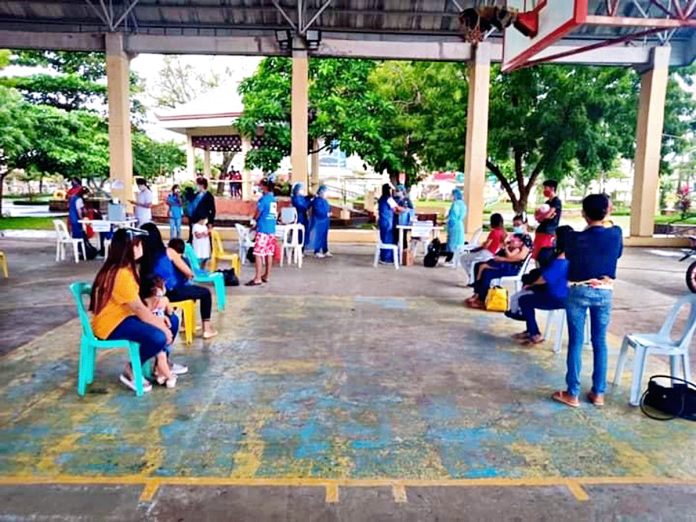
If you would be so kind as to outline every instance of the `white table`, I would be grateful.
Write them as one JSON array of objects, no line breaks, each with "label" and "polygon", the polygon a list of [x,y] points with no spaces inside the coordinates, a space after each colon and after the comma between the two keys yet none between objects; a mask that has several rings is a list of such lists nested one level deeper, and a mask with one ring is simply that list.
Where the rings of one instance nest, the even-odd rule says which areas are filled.
[{"label": "white table", "polygon": [[135,227],[137,220],[136,218],[128,218],[128,219],[120,221],[98,220],[84,219],[77,221],[83,225],[91,225],[95,233],[102,232],[111,232],[114,228],[116,229],[128,227]]},{"label": "white table", "polygon": [[[405,231],[409,230],[413,230],[415,228],[421,229],[426,227],[419,225],[397,225],[398,232],[399,238],[398,240],[399,256],[403,250],[403,245],[404,241]],[[443,227],[439,226],[429,226],[428,229],[429,238],[434,238],[441,231]]]}]

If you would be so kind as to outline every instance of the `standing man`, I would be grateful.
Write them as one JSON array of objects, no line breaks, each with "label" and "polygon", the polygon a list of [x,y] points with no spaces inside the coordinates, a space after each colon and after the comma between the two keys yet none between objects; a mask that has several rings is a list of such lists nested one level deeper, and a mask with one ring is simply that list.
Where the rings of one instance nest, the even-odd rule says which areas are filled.
[{"label": "standing man", "polygon": [[[257,204],[257,210],[254,217],[257,229],[254,248],[253,252],[255,257],[255,278],[247,283],[247,286],[257,286],[269,282],[275,248],[275,240],[277,213],[277,203],[273,191],[274,183],[264,178],[260,184],[263,195]],[[262,276],[264,258],[266,263],[265,272]]]},{"label": "standing man", "polygon": [[202,219],[206,217],[209,229],[213,228],[216,213],[215,200],[214,196],[208,191],[208,182],[206,178],[200,177],[197,180],[197,188],[198,192],[192,204],[190,229],[189,244],[192,240],[192,225]]},{"label": "standing man", "polygon": [[546,203],[550,208],[548,212],[544,213],[537,211],[535,216],[539,224],[536,230],[534,242],[533,254],[533,258],[537,259],[540,249],[554,246],[556,231],[558,227],[562,211],[562,205],[560,200],[557,196],[557,181],[553,180],[546,180],[543,184],[543,194],[547,199]]},{"label": "standing man", "polygon": [[151,209],[153,201],[153,194],[146,182],[143,178],[137,178],[136,183],[139,191],[137,196],[137,200],[132,200],[129,202],[135,206],[135,216],[137,220],[137,226],[139,227],[152,221],[152,213]]},{"label": "standing man", "polygon": [[606,335],[611,315],[613,289],[618,259],[622,253],[622,231],[618,226],[605,227],[604,221],[608,213],[609,203],[608,198],[602,194],[595,194],[586,197],[583,201],[583,215],[587,223],[587,228],[581,232],[569,232],[565,249],[568,262],[569,293],[566,302],[566,308],[569,339],[567,359],[566,390],[554,392],[552,399],[572,407],[579,407],[581,355],[584,338],[584,330],[587,313],[589,308],[591,324],[593,356],[592,388],[586,398],[597,407],[604,406],[604,393],[606,385],[607,355]]}]

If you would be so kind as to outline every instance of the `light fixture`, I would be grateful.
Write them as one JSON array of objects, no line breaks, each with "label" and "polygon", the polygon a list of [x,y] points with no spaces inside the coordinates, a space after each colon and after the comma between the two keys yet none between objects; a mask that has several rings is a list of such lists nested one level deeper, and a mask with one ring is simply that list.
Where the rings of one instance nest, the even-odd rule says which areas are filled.
[{"label": "light fixture", "polygon": [[292,41],[292,36],[291,31],[287,30],[276,30],[276,38],[278,42],[280,49],[289,49]]},{"label": "light fixture", "polygon": [[305,40],[307,44],[308,49],[313,50],[318,49],[321,41],[321,30],[308,30],[305,35]]}]

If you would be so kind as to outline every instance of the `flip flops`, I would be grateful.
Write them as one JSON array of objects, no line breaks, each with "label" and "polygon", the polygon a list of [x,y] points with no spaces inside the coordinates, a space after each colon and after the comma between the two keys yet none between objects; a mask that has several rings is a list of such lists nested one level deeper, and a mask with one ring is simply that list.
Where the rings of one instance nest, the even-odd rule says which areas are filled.
[{"label": "flip flops", "polygon": [[253,287],[251,286],[260,286],[264,283],[260,282],[256,282],[255,280],[252,280],[245,284],[245,286]]}]

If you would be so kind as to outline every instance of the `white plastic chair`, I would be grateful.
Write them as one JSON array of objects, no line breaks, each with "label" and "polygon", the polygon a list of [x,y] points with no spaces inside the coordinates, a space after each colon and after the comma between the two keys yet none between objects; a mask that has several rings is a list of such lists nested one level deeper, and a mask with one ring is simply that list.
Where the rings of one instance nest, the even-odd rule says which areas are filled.
[{"label": "white plastic chair", "polygon": [[458,248],[453,260],[454,261],[453,266],[455,268],[462,266],[461,261],[462,256],[469,253],[476,248],[480,247],[479,243],[483,228],[479,227],[474,233],[472,239],[468,242]]},{"label": "white plastic chair", "polygon": [[[689,350],[696,326],[696,295],[688,295],[679,299],[668,315],[666,320],[658,333],[652,334],[630,334],[624,337],[618,361],[613,383],[615,387],[619,385],[629,347],[635,348],[633,376],[630,392],[630,404],[634,406],[639,404],[642,379],[645,367],[645,362],[649,354],[658,355],[666,355],[670,357],[671,376],[677,377],[679,362],[681,358],[684,379],[690,382]],[[679,339],[673,340],[670,335],[680,309],[685,306],[690,306],[690,311],[688,319]]]},{"label": "white plastic chair", "polygon": [[72,238],[69,234],[65,223],[61,220],[57,219],[53,221],[57,236],[56,247],[56,262],[64,260],[66,259],[65,245],[68,244],[72,245],[74,255],[75,263],[79,263],[79,250],[82,249],[83,259],[87,259],[84,241],[82,238]]},{"label": "white plastic chair", "polygon": [[[564,309],[558,309],[554,310],[549,310],[548,313],[543,338],[545,342],[550,338],[551,330],[554,327],[556,336],[553,349],[554,354],[560,353],[562,345],[563,335],[564,329],[567,329],[566,310]],[[585,323],[584,345],[591,344],[591,326],[589,313],[589,309],[588,312]]]},{"label": "white plastic chair", "polygon": [[521,291],[522,287],[523,287],[522,280],[523,275],[527,272],[532,256],[533,255],[529,254],[523,263],[519,270],[517,274],[512,276],[506,276],[499,278],[491,280],[491,287],[499,286],[503,286],[504,283],[513,283],[515,286],[515,293]]},{"label": "white plastic chair", "polygon": [[397,245],[391,244],[386,244],[382,243],[380,234],[379,230],[373,227],[376,237],[376,246],[375,250],[373,266],[376,267],[378,266],[379,258],[381,250],[391,250],[393,253],[394,265],[396,270],[400,269],[399,268],[399,250]]},{"label": "white plastic chair", "polygon": [[297,211],[295,207],[283,207],[281,210],[280,219],[280,223],[286,225],[293,224],[297,222],[298,216]]},{"label": "white plastic chair", "polygon": [[238,248],[239,256],[241,260],[242,264],[246,264],[247,260],[247,256],[246,255],[248,248],[253,247],[254,243],[250,237],[250,230],[242,225],[238,223],[235,226],[238,238]]},{"label": "white plastic chair", "polygon": [[433,229],[432,221],[417,221],[412,225],[411,234],[411,247],[414,252],[414,257],[417,253],[418,245],[423,244],[423,255],[427,255],[427,249]]},{"label": "white plastic chair", "polygon": [[302,268],[303,256],[302,250],[305,236],[305,226],[299,223],[297,223],[290,225],[285,225],[282,243],[280,266],[283,266],[285,256],[287,253],[288,263],[296,263],[298,268]]}]

